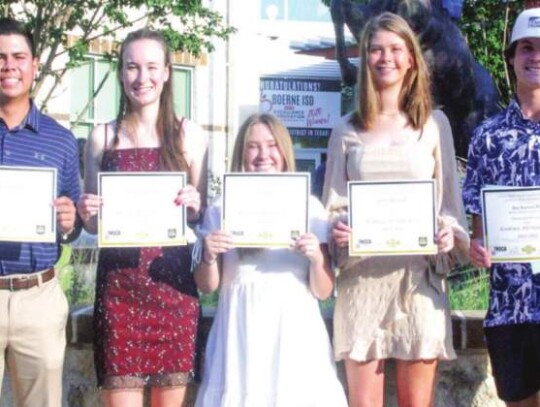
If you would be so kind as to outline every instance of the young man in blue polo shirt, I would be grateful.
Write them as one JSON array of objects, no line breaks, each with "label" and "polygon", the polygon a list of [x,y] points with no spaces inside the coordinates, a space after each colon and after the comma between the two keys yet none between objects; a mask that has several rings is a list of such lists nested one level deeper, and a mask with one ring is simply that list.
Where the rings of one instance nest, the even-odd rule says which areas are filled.
[{"label": "young man in blue polo shirt", "polygon": [[517,263],[491,264],[490,253],[483,245],[480,193],[481,188],[491,185],[508,186],[540,186],[540,8],[527,9],[519,15],[513,28],[510,45],[505,52],[507,65],[516,85],[516,95],[505,110],[485,121],[476,129],[469,147],[466,179],[462,188],[466,210],[473,215],[473,236],[470,249],[471,262],[478,267],[490,267],[490,302],[484,325],[487,344],[499,397],[512,407],[540,407],[539,397],[540,383],[540,263]]},{"label": "young man in blue polo shirt", "polygon": [[[4,17],[0,22],[0,166],[50,167],[57,169],[57,189],[58,197],[52,204],[56,207],[58,240],[55,244],[0,242],[0,381],[7,365],[17,407],[61,407],[62,373],[65,345],[65,328],[68,312],[67,301],[55,276],[54,266],[60,254],[60,241],[68,241],[77,235],[76,211],[74,204],[79,198],[78,148],[72,133],[38,110],[30,98],[30,93],[38,66],[38,61],[34,54],[33,39],[19,22]],[[3,212],[0,216],[21,216]]]}]

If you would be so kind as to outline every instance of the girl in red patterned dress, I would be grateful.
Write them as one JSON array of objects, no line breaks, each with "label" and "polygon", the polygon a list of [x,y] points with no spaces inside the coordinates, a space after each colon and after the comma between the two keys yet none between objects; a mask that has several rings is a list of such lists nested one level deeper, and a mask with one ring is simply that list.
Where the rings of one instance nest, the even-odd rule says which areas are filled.
[{"label": "girl in red patterned dress", "polygon": [[[190,270],[191,250],[189,245],[180,247],[105,248],[100,251],[97,274],[94,324],[95,328],[94,352],[98,385],[102,390],[102,398],[106,407],[143,406],[143,387],[151,387],[151,406],[181,406],[184,402],[186,386],[191,380],[194,365],[195,343],[199,312],[197,292]],[[186,206],[188,221],[198,219],[206,189],[206,141],[197,125],[185,119],[180,120],[174,115],[172,97],[172,76],[169,52],[165,40],[158,32],[142,29],[128,35],[120,49],[118,73],[122,91],[117,121],[95,127],[89,138],[85,153],[85,192],[78,204],[79,213],[88,231],[96,233],[96,214],[101,202],[97,194],[97,173],[101,171],[185,171],[188,175],[189,185],[179,191],[176,197],[171,197],[177,204]]]}]

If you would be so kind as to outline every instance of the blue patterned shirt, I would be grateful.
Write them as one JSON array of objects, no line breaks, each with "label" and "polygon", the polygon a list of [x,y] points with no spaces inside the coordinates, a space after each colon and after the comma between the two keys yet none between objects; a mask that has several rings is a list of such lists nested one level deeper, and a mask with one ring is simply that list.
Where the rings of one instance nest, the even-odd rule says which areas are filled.
[{"label": "blue patterned shirt", "polygon": [[[463,197],[466,211],[471,214],[481,215],[482,211],[480,193],[481,188],[488,185],[509,186],[540,186],[540,123],[524,119],[518,102],[514,99],[505,110],[488,119],[476,128],[469,146],[466,178],[463,187]],[[488,327],[493,326],[529,323],[540,323],[540,274],[532,274],[530,263],[506,263],[492,265],[490,276],[491,285],[489,306],[484,325]]]},{"label": "blue patterned shirt", "polygon": [[[22,124],[9,130],[4,121],[0,119],[0,165],[5,166],[47,167],[57,168],[57,196],[68,196],[74,202],[78,202],[80,191],[78,146],[75,138],[72,133],[48,116],[42,114],[32,102],[29,112]],[[17,273],[31,273],[51,268],[56,262],[60,252],[60,245],[56,243],[32,243],[0,242],[0,275],[7,275]],[[0,216],[11,216],[8,214],[0,214]]]}]

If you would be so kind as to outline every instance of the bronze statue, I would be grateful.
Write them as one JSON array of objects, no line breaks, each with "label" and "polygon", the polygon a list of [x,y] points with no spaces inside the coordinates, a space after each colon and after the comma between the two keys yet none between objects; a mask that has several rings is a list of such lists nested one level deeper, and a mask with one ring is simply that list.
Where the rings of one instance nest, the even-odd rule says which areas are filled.
[{"label": "bronze statue", "polygon": [[475,60],[464,37],[455,23],[461,16],[462,0],[372,0],[365,4],[360,4],[350,0],[331,0],[331,13],[336,35],[336,55],[341,68],[342,78],[346,85],[356,84],[357,68],[347,59],[344,32],[345,24],[357,40],[366,21],[372,16],[388,11],[398,14],[406,20],[417,34],[432,75],[432,92],[435,105],[441,108],[449,118],[453,130],[456,152],[459,157],[466,157],[469,138],[473,130],[481,121],[499,110],[499,94],[493,81],[486,69]]}]

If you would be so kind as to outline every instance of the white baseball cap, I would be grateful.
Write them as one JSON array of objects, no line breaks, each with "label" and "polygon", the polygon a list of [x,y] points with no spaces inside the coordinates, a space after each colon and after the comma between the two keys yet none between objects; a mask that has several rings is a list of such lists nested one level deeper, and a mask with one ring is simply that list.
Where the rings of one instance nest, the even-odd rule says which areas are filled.
[{"label": "white baseball cap", "polygon": [[519,14],[514,24],[511,36],[510,45],[519,40],[525,38],[540,38],[540,8],[531,8],[523,11]]}]

